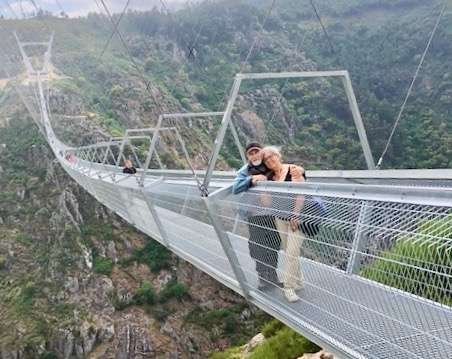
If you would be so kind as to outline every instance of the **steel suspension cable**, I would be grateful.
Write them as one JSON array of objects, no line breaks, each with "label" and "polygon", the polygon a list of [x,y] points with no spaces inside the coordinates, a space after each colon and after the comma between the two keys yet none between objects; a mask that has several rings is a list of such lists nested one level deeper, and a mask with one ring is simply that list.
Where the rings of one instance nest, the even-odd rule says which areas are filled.
[{"label": "steel suspension cable", "polygon": [[[256,34],[244,60],[240,63],[239,73],[241,73],[246,65],[247,65],[256,45],[261,33],[264,29],[264,27],[267,21],[274,9],[276,2],[276,0],[272,0],[272,1],[269,8],[264,17],[262,24],[260,24],[258,20],[258,26],[259,24],[260,28],[257,34]],[[231,94],[232,90],[232,86],[228,86],[230,87],[230,91],[229,93],[225,91],[225,95],[224,95],[222,103],[219,104],[218,111],[219,111],[223,108],[223,104],[225,100],[227,101]]]},{"label": "steel suspension cable", "polygon": [[445,0],[438,15],[435,23],[433,28],[431,32],[426,46],[420,60],[407,92],[396,119],[391,131],[390,135],[387,141],[383,151],[378,161],[377,165],[377,169],[380,169],[396,130],[399,124],[405,109],[408,100],[411,94],[418,76],[430,47],[431,44],[441,20],[447,7],[447,0]]},{"label": "steel suspension cable", "polygon": [[[301,47],[304,43],[307,36],[307,31],[305,31],[301,39],[296,45],[294,53],[295,53],[295,56],[299,54]],[[286,79],[283,85],[280,90],[280,94],[278,97],[277,102],[281,105],[282,100],[284,96],[284,92],[289,82],[289,79]],[[277,109],[275,108],[272,112],[269,123],[271,123],[275,120],[276,116]],[[301,64],[296,64],[296,68],[300,71],[304,70]],[[287,121],[284,121],[286,126],[289,127],[287,123]],[[264,143],[267,136],[265,132]],[[311,19],[313,15],[312,13],[311,17]]]},{"label": "steel suspension cable", "polygon": [[[257,43],[268,19],[271,15],[274,9],[276,4],[276,0],[272,0],[270,6],[263,19],[262,23],[259,23],[259,19],[257,24],[261,26],[258,32],[255,36],[246,56],[244,60],[240,65],[239,73],[241,73],[246,65],[247,65]],[[220,103],[218,110],[219,111],[222,109],[224,101],[228,101],[232,94],[233,89],[233,85],[235,81],[235,78],[232,82],[232,87],[231,85],[229,93],[225,91],[225,95],[223,98],[223,103]],[[215,154],[213,153],[210,161],[212,161]],[[232,115],[231,116],[231,126],[233,126]],[[205,182],[202,186],[206,186]]]},{"label": "steel suspension cable", "polygon": [[[145,80],[140,68],[139,67],[132,55],[130,50],[121,33],[117,28],[117,33],[128,55],[134,66],[146,84],[146,80]],[[100,0],[101,3],[111,23],[114,25],[114,21],[113,19],[110,11],[104,0]],[[159,112],[163,114],[163,111],[161,107],[156,100],[155,96],[149,88],[149,86],[146,86],[146,90],[149,92],[159,108]],[[205,189],[202,184],[198,183],[198,186],[200,191],[202,195],[205,195],[206,190]],[[192,171],[194,171],[193,168]],[[196,179],[196,174],[195,177]]]},{"label": "steel suspension cable", "polygon": [[314,0],[310,0],[310,3],[313,10],[319,23],[326,38],[328,42],[330,49],[331,53],[335,55],[339,62],[337,55],[337,54],[333,45],[331,39],[318,11],[318,10],[314,2]]},{"label": "steel suspension cable", "polygon": [[[194,40],[190,43],[183,38],[185,37],[181,37],[183,44],[183,46],[189,50],[189,57],[196,45],[200,37],[201,33],[203,29],[203,25],[201,23],[197,32],[194,37]],[[199,71],[198,76],[203,80],[207,82],[211,79],[207,73],[207,72],[202,66],[198,65],[194,57],[193,62]],[[170,11],[164,0],[160,0],[163,9],[169,17],[176,27],[179,27],[179,22],[175,19],[173,15]],[[218,34],[219,28],[217,25],[211,41],[213,44]],[[214,95],[217,102],[220,102],[221,96]],[[170,92],[174,92],[174,90],[177,86],[176,82]],[[192,36],[194,31],[194,28],[192,28]],[[185,60],[183,64],[186,64]]]},{"label": "steel suspension cable", "polygon": [[14,10],[9,2],[9,0],[4,0],[9,10],[13,15],[16,18],[18,18],[17,14]]},{"label": "steel suspension cable", "polygon": [[123,17],[129,6],[130,2],[130,0],[127,0],[127,1],[115,25],[111,34],[103,48],[99,57],[97,61],[100,61],[110,44],[110,43],[114,36],[117,32],[119,28],[119,25]]},{"label": "steel suspension cable", "polygon": [[61,12],[61,14],[64,14],[68,15],[67,14],[62,6],[60,1],[59,0],[55,0],[55,1]]},{"label": "steel suspension cable", "polygon": [[245,58],[240,67],[240,73],[242,72],[244,68],[248,63],[251,56],[252,55],[257,44],[263,31],[268,19],[273,11],[276,3],[276,0],[272,0],[271,4],[266,14],[262,23],[263,24],[260,24],[261,28],[256,35],[253,41]]},{"label": "steel suspension cable", "polygon": [[[159,112],[163,113],[162,107],[159,102],[150,88],[150,82],[144,76],[140,67],[133,57],[129,47],[127,43],[123,37],[119,29],[117,29],[117,33],[120,40],[123,46],[124,47],[129,58],[136,70],[138,75],[141,79],[145,85],[145,90],[149,93],[151,97],[154,101]],[[100,0],[101,3],[113,27],[115,27],[115,23],[111,13],[109,9],[104,0]],[[97,0],[96,3],[98,5]]]}]

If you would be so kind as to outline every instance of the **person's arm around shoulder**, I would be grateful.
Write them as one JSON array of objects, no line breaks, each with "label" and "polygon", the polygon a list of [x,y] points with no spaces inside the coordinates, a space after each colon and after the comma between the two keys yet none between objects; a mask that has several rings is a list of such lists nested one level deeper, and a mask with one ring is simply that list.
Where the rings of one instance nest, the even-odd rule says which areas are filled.
[{"label": "person's arm around shoulder", "polygon": [[304,176],[305,171],[303,167],[295,165],[289,165],[290,167],[290,172],[292,177],[292,181],[295,182],[304,182],[305,180],[305,174]]}]

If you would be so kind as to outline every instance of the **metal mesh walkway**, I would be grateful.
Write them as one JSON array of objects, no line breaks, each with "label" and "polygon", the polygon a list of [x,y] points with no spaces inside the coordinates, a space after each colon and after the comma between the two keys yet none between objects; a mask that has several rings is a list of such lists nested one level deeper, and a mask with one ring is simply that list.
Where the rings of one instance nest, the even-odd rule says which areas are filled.
[{"label": "metal mesh walkway", "polygon": [[[99,200],[138,228],[156,239],[181,256],[242,295],[247,295],[249,300],[317,342],[344,357],[387,358],[449,358],[452,351],[452,309],[444,303],[451,299],[450,267],[433,266],[434,255],[450,256],[451,228],[440,221],[450,221],[452,210],[449,205],[452,191],[418,187],[410,193],[408,187],[400,187],[399,197],[392,193],[392,201],[377,201],[379,186],[355,185],[351,188],[342,187],[343,196],[332,196],[331,184],[313,183],[293,188],[274,185],[260,186],[242,195],[232,195],[226,183],[220,183],[210,191],[218,191],[208,200],[201,198],[194,181],[182,181],[174,179],[149,178],[144,187],[140,187],[135,176],[118,175],[113,181],[106,171],[90,175],[81,174],[83,167],[76,169],[63,161],[63,165],[76,181],[85,187]],[[312,200],[312,190],[322,197],[329,210],[323,218],[307,213],[308,221],[319,222],[322,228],[317,235],[305,238],[299,263],[304,279],[304,286],[298,293],[301,299],[295,303],[288,303],[280,287],[275,286],[259,291],[255,262],[250,256],[247,211],[276,216],[282,211],[291,212],[290,201],[297,195],[303,195],[307,201]],[[227,238],[237,262],[232,261],[211,220],[218,221]],[[282,274],[287,256],[282,250],[278,250],[278,274]],[[388,255],[400,243],[408,245],[407,250],[392,257]],[[272,199],[271,204],[265,207],[259,201],[270,192]],[[424,249],[424,257],[418,258],[414,248]],[[238,266],[244,277],[238,278],[232,266]],[[214,201],[212,214],[204,202]],[[424,233],[423,226],[430,226],[438,227]],[[439,206],[430,205],[437,197]],[[365,211],[367,220],[360,225]],[[358,237],[362,242],[359,247],[356,243]],[[415,242],[420,247],[408,247]],[[385,266],[380,263],[393,263]]]}]

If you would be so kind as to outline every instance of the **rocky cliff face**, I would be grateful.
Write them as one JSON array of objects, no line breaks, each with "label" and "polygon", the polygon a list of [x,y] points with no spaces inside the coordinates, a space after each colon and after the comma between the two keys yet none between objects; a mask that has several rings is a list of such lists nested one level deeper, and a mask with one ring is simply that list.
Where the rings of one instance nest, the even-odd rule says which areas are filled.
[{"label": "rocky cliff face", "polygon": [[[248,335],[258,331],[255,318],[262,319],[262,314],[252,315],[256,309],[247,307],[239,297],[187,263],[158,248],[166,262],[156,270],[143,248],[155,246],[151,239],[131,228],[118,217],[104,208],[67,177],[53,159],[49,149],[30,120],[21,120],[22,114],[5,124],[0,133],[1,152],[0,162],[0,358],[142,358],[158,357],[173,358],[203,358],[216,349],[222,349],[239,338],[229,335],[222,321],[223,313]],[[222,313],[211,327],[205,324],[210,315],[216,317],[218,311]]]}]

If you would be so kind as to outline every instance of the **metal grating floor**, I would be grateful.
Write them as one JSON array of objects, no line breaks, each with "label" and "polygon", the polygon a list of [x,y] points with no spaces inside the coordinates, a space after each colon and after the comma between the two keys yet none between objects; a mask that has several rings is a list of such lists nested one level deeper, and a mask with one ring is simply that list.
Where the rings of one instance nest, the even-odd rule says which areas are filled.
[{"label": "metal grating floor", "polygon": [[[254,272],[254,262],[248,254],[248,248],[245,238],[231,234],[235,251],[238,255],[240,262],[246,273],[248,282],[255,291],[256,297],[263,296],[285,309],[289,309],[300,322],[307,321],[340,343],[346,343],[350,348],[368,358],[427,358],[450,359],[452,355],[452,310],[402,292],[394,294],[394,290],[356,276],[350,276],[339,270],[305,259],[299,261],[305,275],[305,286],[299,293],[302,301],[292,304],[287,302],[278,287],[268,292],[260,292],[256,290],[256,276]],[[165,222],[174,224],[170,230],[172,245],[195,256],[200,256],[212,266],[228,275],[233,275],[231,269],[223,266],[227,261],[217,259],[223,253],[220,243],[214,240],[206,240],[205,234],[211,232],[214,239],[213,228],[206,224],[177,214],[158,207],[158,214]],[[429,334],[441,332],[442,341]],[[444,351],[445,345],[451,351]],[[424,331],[427,326],[432,331]],[[420,306],[423,311],[417,311]],[[194,234],[187,236],[190,231]],[[417,313],[424,313],[421,317]]]},{"label": "metal grating floor", "polygon": [[[295,303],[288,303],[280,288],[275,287],[264,292],[257,290],[257,278],[254,261],[249,254],[247,237],[227,232],[246,278],[252,302],[271,313],[277,313],[279,318],[295,327],[300,333],[317,339],[319,344],[331,349],[340,348],[337,352],[351,358],[421,358],[452,359],[452,312],[450,308],[380,284],[355,275],[350,275],[336,268],[302,257],[300,263],[304,276],[304,287],[299,293],[301,300]],[[171,249],[179,253],[206,272],[240,293],[241,289],[213,227],[202,212],[202,206],[193,205],[186,216],[183,207],[169,197],[172,187],[163,187],[161,195],[153,186],[154,179],[144,186],[144,195],[154,203],[156,212],[164,228]],[[69,168],[70,174],[102,202],[138,228],[161,242],[165,242],[143,198],[135,179],[118,174],[119,183],[115,184],[108,176],[102,179],[86,176]],[[179,187],[172,196],[179,197]]]}]

